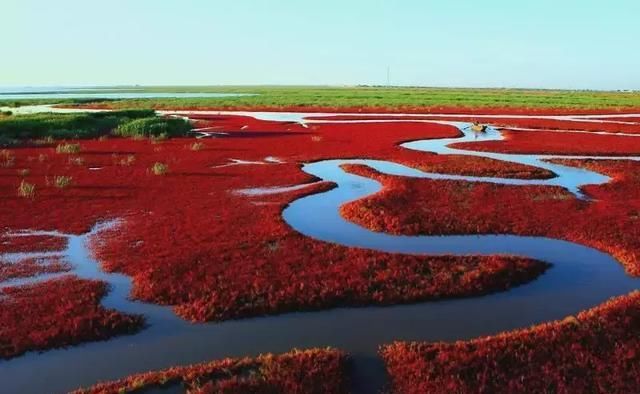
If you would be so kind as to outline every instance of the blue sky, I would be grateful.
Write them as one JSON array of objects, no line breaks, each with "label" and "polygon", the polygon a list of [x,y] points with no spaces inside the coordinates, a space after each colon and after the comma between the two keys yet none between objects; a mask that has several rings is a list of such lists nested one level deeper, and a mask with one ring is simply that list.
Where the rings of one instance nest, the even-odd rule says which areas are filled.
[{"label": "blue sky", "polygon": [[2,0],[0,34],[3,39],[0,67],[0,85],[221,84],[386,84],[387,65],[391,70],[391,83],[397,85],[523,87],[609,89],[640,89],[640,2],[636,0],[538,0],[532,1],[478,0],[313,0],[120,0],[98,1],[74,0]]}]

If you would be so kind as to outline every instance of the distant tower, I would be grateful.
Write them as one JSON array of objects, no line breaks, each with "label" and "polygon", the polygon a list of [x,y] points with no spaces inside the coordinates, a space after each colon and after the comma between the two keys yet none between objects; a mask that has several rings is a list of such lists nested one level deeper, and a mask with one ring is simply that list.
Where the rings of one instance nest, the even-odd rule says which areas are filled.
[{"label": "distant tower", "polygon": [[389,88],[390,84],[390,66],[387,66],[387,85]]}]

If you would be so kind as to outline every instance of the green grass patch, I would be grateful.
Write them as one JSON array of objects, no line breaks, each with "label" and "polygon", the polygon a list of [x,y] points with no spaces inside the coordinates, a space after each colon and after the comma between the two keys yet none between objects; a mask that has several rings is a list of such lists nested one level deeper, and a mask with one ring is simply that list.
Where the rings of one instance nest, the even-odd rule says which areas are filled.
[{"label": "green grass patch", "polygon": [[122,123],[132,119],[153,116],[154,112],[150,110],[141,110],[127,110],[111,112],[87,113],[57,114],[48,113],[24,115],[14,115],[4,118],[0,118],[0,136],[5,140],[32,140],[49,138],[58,139],[77,139],[98,137],[108,133]]},{"label": "green grass patch", "polygon": [[53,180],[53,185],[57,188],[63,189],[71,185],[73,181],[73,178],[69,176],[55,176]]},{"label": "green grass patch", "polygon": [[29,183],[24,180],[22,180],[18,188],[18,195],[25,198],[33,198],[35,195],[35,190],[36,188],[34,184]]},{"label": "green grass patch", "polygon": [[151,172],[155,175],[164,175],[168,172],[169,168],[167,164],[159,162],[156,162],[151,168]]},{"label": "green grass patch", "polygon": [[64,143],[57,146],[56,147],[56,153],[61,154],[76,154],[80,152],[81,148],[80,144],[68,143]]},{"label": "green grass patch", "polygon": [[151,137],[159,139],[174,137],[185,136],[191,129],[190,123],[182,119],[170,119],[154,117],[145,118],[132,120],[119,125],[115,132],[116,135],[127,137]]},{"label": "green grass patch", "polygon": [[128,136],[153,137],[165,136],[169,137],[186,135],[190,130],[190,124],[184,120],[160,118],[156,117],[153,110],[143,109],[121,110],[110,112],[59,114],[46,113],[25,115],[13,115],[0,118],[0,146],[8,146],[27,140],[45,143],[60,139],[85,139],[103,137],[114,131],[119,135]]},{"label": "green grass patch", "polygon": [[551,108],[578,110],[583,109],[599,109],[640,108],[640,91],[547,90],[543,89],[454,88],[354,86],[346,87],[312,86],[150,86],[152,87],[120,88],[108,91],[112,93],[125,93],[129,92],[146,93],[160,92],[165,93],[228,93],[253,94],[254,96],[194,98],[121,99],[30,99],[9,101],[0,99],[0,106],[13,106],[60,103],[70,105],[92,103],[98,103],[102,106],[115,109],[132,108],[169,108],[173,109],[186,108],[269,108],[350,107],[388,109],[420,109],[444,107],[484,108],[489,107]]},{"label": "green grass patch", "polygon": [[625,92],[617,91],[506,89],[437,88],[419,87],[381,87],[363,86],[341,87],[303,86],[248,86],[238,87],[228,86],[162,87],[158,86],[131,90],[123,89],[122,91],[150,92],[203,93],[250,93],[256,95],[250,96],[211,98],[174,98],[119,100],[95,100],[110,108],[154,108],[158,109],[201,108],[269,108],[346,107],[406,109],[415,108],[458,107],[476,108],[497,107],[546,108],[582,109],[640,108],[640,92],[636,91]]}]

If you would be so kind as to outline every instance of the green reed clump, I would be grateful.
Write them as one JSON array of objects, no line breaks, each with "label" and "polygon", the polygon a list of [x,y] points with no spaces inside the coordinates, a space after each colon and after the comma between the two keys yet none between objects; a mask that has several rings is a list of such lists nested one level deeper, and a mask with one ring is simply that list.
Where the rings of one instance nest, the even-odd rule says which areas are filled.
[{"label": "green reed clump", "polygon": [[169,168],[167,164],[159,162],[156,162],[151,168],[151,172],[155,175],[164,175],[168,172]]},{"label": "green reed clump", "polygon": [[61,143],[63,144],[59,144],[56,148],[56,153],[61,154],[76,154],[80,152],[81,148],[80,144],[76,143]]},{"label": "green reed clump", "polygon": [[69,176],[55,176],[53,181],[53,185],[57,188],[63,189],[71,185],[73,181],[73,178]]},{"label": "green reed clump", "polygon": [[114,131],[116,135],[127,137],[149,137],[159,139],[186,136],[191,130],[191,126],[188,121],[181,119],[175,119],[152,117],[132,120],[121,125]]},{"label": "green reed clump", "polygon": [[33,198],[35,195],[35,185],[27,182],[24,180],[22,180],[20,185],[18,188],[18,195],[22,197],[29,198]]}]

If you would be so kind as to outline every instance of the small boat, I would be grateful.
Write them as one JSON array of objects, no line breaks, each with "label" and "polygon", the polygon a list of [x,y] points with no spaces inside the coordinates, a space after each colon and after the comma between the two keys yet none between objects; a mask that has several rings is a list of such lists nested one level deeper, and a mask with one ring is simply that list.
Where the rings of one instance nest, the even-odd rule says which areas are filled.
[{"label": "small boat", "polygon": [[481,132],[485,132],[487,128],[487,126],[479,123],[473,123],[471,126],[471,130],[477,133]]}]

